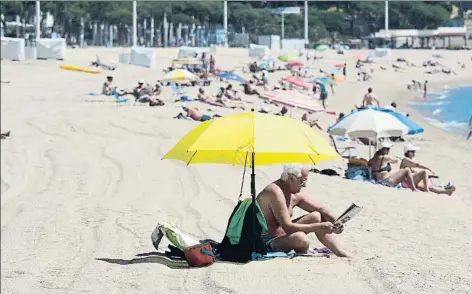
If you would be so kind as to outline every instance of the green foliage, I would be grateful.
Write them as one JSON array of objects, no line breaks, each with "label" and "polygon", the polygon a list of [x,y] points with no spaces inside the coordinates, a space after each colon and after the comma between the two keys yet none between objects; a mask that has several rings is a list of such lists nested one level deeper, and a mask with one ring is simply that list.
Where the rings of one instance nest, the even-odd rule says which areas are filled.
[{"label": "green foliage", "polygon": [[[319,1],[309,3],[309,39],[316,40],[332,37],[335,32],[339,36],[352,36],[359,37],[381,29],[384,25],[384,2],[354,1]],[[104,23],[117,24],[132,24],[132,2],[110,1],[41,1],[41,10],[52,14],[55,18],[55,25],[63,27],[68,22],[77,23],[82,17],[87,22],[93,20]],[[168,22],[199,25],[223,23],[223,2],[211,1],[153,1],[143,2],[139,1],[137,5],[138,15],[138,20],[154,17],[159,24],[166,12]],[[233,29],[239,32],[244,29],[254,35],[265,34],[280,34],[281,22],[281,17],[270,12],[274,8],[298,5],[303,7],[303,1],[287,1],[283,2],[265,1],[240,1],[238,2],[228,2],[228,22]],[[449,18],[453,5],[448,1],[396,1],[389,3],[389,23],[391,29],[428,29],[437,27]],[[6,16],[24,15],[34,13],[34,1],[17,2],[13,1],[1,1],[0,6],[2,13]],[[285,38],[303,37],[304,31],[303,15],[285,15]]]}]

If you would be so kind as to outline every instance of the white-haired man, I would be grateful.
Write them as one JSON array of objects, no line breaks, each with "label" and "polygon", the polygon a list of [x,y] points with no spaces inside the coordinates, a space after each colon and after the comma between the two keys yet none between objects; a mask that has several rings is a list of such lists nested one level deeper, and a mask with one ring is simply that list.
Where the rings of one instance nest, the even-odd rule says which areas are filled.
[{"label": "white-haired man", "polygon": [[[299,253],[305,253],[309,248],[309,240],[307,234],[311,233],[315,233],[320,242],[332,251],[336,255],[342,257],[348,257],[351,255],[341,247],[335,237],[335,234],[340,234],[343,230],[343,226],[334,224],[336,219],[332,213],[324,206],[317,203],[304,194],[300,192],[302,187],[305,187],[309,172],[309,168],[302,165],[289,164],[284,166],[281,178],[270,184],[257,196],[257,200],[265,217],[268,228],[268,234],[262,238],[270,251],[288,251],[293,250]],[[293,220],[291,218],[294,207],[298,207],[308,212],[308,214]]]}]

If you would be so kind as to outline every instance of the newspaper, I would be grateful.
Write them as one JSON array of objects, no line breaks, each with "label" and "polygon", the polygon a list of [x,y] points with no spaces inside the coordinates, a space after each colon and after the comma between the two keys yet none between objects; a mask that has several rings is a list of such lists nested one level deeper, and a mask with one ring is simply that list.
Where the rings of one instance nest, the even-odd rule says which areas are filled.
[{"label": "newspaper", "polygon": [[363,208],[363,207],[355,205],[357,204],[352,203],[349,207],[334,223],[335,224],[343,224],[343,225],[356,216]]}]

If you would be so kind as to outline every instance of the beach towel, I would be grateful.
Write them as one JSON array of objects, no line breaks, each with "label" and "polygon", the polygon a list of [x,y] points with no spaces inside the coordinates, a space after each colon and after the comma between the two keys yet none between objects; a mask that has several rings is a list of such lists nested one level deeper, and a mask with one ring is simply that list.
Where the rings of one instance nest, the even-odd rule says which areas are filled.
[{"label": "beach towel", "polygon": [[309,96],[300,93],[296,91],[282,91],[284,92],[276,91],[268,91],[261,94],[260,98],[267,101],[291,107],[299,108],[311,112],[317,112],[324,111],[323,107],[319,103]]},{"label": "beach towel", "polygon": [[297,253],[292,250],[293,251],[287,252],[269,252],[265,254],[252,253],[251,260],[255,261],[258,260],[265,260],[277,258],[287,258],[292,259],[296,257],[302,256],[303,257],[331,257],[329,256],[333,254],[332,253],[328,248],[325,247],[321,248],[315,248],[309,249],[307,253]]}]

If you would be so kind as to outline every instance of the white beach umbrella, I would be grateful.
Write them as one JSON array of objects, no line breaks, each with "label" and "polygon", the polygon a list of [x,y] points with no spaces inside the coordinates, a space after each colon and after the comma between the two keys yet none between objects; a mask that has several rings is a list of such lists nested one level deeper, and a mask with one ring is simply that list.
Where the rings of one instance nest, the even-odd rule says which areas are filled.
[{"label": "white beach umbrella", "polygon": [[359,137],[373,139],[388,137],[399,137],[408,133],[408,127],[393,116],[387,113],[370,109],[356,111],[346,116],[338,122],[329,128],[329,133],[332,135],[355,138]]}]

